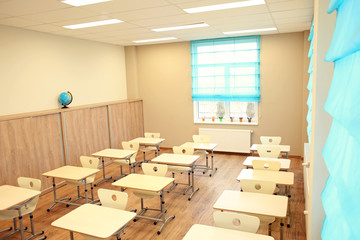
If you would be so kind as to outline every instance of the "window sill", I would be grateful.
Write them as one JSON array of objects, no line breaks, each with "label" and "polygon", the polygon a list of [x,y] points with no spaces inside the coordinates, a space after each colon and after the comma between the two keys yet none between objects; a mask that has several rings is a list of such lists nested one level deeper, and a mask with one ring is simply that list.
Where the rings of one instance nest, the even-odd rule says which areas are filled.
[{"label": "window sill", "polygon": [[242,125],[246,126],[247,125],[256,126],[259,124],[256,122],[233,122],[225,121],[221,122],[218,120],[213,121],[215,122],[209,121],[194,121],[195,124],[202,124],[219,125]]}]

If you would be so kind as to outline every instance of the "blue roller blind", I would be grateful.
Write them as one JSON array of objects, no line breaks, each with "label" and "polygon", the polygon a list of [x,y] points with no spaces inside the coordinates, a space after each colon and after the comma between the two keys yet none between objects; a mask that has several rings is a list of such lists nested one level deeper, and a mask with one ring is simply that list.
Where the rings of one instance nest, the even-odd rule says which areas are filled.
[{"label": "blue roller blind", "polygon": [[307,117],[306,119],[308,124],[307,127],[308,140],[310,148],[311,148],[311,140],[312,122],[311,124],[312,118],[312,96],[313,76],[313,40],[314,26],[314,22],[312,22],[312,23],[308,40],[309,41],[311,42],[308,55],[308,58],[310,58],[310,62],[308,70],[309,75],[310,74],[308,83],[307,88],[309,92],[308,99],[307,98],[308,112]]},{"label": "blue roller blind", "polygon": [[260,102],[260,96],[260,36],[248,36],[244,37],[238,37],[192,41],[191,44],[192,66],[192,97],[193,101],[229,101],[252,102]]}]

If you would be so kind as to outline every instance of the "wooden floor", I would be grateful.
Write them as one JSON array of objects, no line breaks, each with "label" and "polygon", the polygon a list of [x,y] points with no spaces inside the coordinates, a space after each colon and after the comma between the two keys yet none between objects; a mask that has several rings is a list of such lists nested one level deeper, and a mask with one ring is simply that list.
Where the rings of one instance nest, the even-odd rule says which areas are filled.
[{"label": "wooden floor", "polygon": [[[218,169],[214,176],[210,177],[199,171],[195,172],[195,184],[201,189],[194,196],[192,200],[188,202],[188,197],[179,192],[185,190],[185,185],[179,185],[170,193],[165,194],[165,204],[167,211],[167,216],[173,215],[177,216],[165,225],[161,235],[156,235],[161,223],[155,226],[152,220],[140,219],[136,222],[131,222],[125,230],[126,234],[122,235],[122,239],[137,239],[141,240],[154,239],[165,239],[170,240],[182,239],[193,224],[198,224],[196,223],[214,226],[213,216],[213,205],[224,190],[239,190],[239,184],[236,179],[242,168],[242,163],[247,156],[236,154],[216,153],[214,157],[215,165]],[[293,240],[305,240],[304,200],[302,166],[300,158],[292,158],[291,167],[290,171],[295,173],[295,184],[291,190],[292,195],[291,200],[291,228],[284,227],[284,239]],[[67,207],[60,203],[49,212],[45,211],[52,203],[54,195],[50,192],[41,196],[34,214],[35,227],[37,231],[44,230],[47,239],[56,240],[70,239],[69,232],[52,227],[50,223],[77,207],[74,206]],[[128,210],[138,208],[140,208],[140,199],[134,196],[130,190],[125,190],[129,195]],[[58,189],[58,197],[70,196],[75,197],[76,193],[75,188],[65,186]],[[107,176],[119,176],[120,169],[116,164],[111,164],[106,167]],[[272,226],[272,236],[276,239],[280,239],[279,231],[280,227],[279,219]],[[159,198],[145,200],[145,206],[158,208],[159,204]],[[119,190],[111,185],[112,181],[108,180],[95,188],[95,192],[100,188],[114,189]],[[187,178],[186,174],[179,174],[176,178],[176,182],[186,182]],[[0,221],[0,230],[12,225],[12,221]],[[263,234],[267,234],[267,227],[260,227],[258,233]],[[24,220],[25,226],[30,226],[28,216],[25,216]],[[20,239],[20,234],[16,234],[11,239]],[[75,234],[75,239],[85,239],[79,235]],[[0,233],[0,238],[4,237],[8,233]],[[141,168],[137,167],[136,172],[142,173]],[[203,163],[205,159],[201,158],[198,163]],[[100,179],[102,173],[98,173],[97,179]],[[161,152],[171,152],[166,149]],[[94,219],[94,221],[101,221],[101,219]],[[141,159],[140,153],[137,159]]]}]

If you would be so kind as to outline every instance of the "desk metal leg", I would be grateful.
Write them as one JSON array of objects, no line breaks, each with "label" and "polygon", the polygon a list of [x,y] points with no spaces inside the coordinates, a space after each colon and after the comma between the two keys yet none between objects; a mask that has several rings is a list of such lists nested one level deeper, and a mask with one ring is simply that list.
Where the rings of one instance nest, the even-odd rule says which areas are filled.
[{"label": "desk metal leg", "polygon": [[281,218],[280,229],[280,240],[283,240],[283,229],[284,223],[283,222],[283,218]]},{"label": "desk metal leg", "polygon": [[213,149],[211,152],[211,169],[212,173],[209,174],[210,177],[215,174],[215,173],[217,170],[218,169],[214,167],[214,163],[213,156],[214,158],[213,153]]},{"label": "desk metal leg", "polygon": [[112,176],[108,177],[106,177],[105,172],[105,170],[104,157],[101,158],[102,162],[103,174],[103,179],[100,180],[94,184],[95,187],[101,183],[101,182],[106,180],[108,179],[112,179]]},{"label": "desk metal leg", "polygon": [[195,193],[200,189],[198,188],[195,189],[194,186],[195,185],[194,180],[194,166],[192,166],[191,170],[192,178],[191,176],[192,180],[191,187],[192,188],[192,192],[189,198],[187,199],[190,201]]},{"label": "desk metal leg", "polygon": [[18,208],[19,220],[20,227],[21,239],[23,240],[24,238],[24,231],[22,218],[21,213],[21,207]]},{"label": "desk metal leg", "polygon": [[290,193],[291,186],[286,186],[286,192],[288,199],[288,209],[287,224],[287,228],[290,228],[290,224],[291,208],[290,204],[291,202],[291,191]]},{"label": "desk metal leg", "polygon": [[[56,190],[55,179],[53,176],[53,191],[54,203],[47,209],[48,213],[51,209],[52,208],[58,203],[62,202],[64,200],[71,200],[71,198],[70,197],[66,197],[58,200],[56,196]],[[69,204],[71,203],[66,203]],[[64,201],[63,203],[65,203]]]},{"label": "desk metal leg", "polygon": [[71,230],[70,233],[70,239],[73,240],[74,239],[73,235],[73,232]]}]

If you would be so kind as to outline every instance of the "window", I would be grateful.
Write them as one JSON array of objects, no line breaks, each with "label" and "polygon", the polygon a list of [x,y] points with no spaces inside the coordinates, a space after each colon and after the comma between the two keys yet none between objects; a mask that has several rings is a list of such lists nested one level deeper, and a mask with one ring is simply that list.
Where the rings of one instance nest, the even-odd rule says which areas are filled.
[{"label": "window", "polygon": [[228,122],[240,122],[239,118],[243,117],[243,122],[248,122],[248,117],[253,123],[257,123],[258,117],[258,103],[260,100],[260,72],[259,68],[260,62],[260,36],[248,36],[244,37],[240,37],[191,41],[192,67],[192,98],[194,102],[194,118],[195,122],[205,121],[206,122],[217,122],[221,121]]}]

